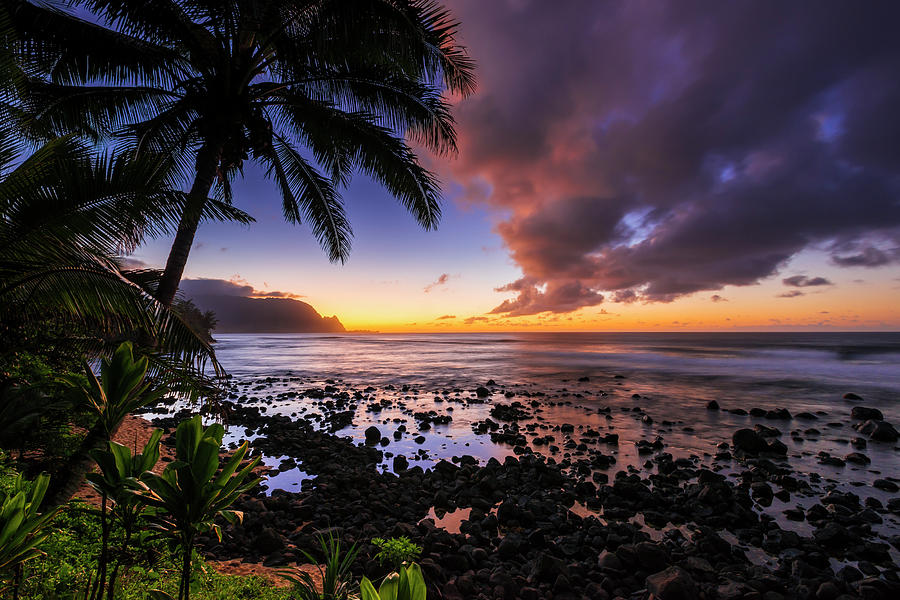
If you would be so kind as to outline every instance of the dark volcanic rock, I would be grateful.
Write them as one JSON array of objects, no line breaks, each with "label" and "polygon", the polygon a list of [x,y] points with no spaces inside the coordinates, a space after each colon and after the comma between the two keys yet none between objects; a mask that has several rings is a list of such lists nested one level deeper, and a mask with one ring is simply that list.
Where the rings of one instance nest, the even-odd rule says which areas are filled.
[{"label": "dark volcanic rock", "polygon": [[381,433],[378,428],[374,426],[369,426],[365,431],[365,440],[367,444],[373,445],[378,444],[381,439]]},{"label": "dark volcanic rock", "polygon": [[749,454],[757,454],[769,451],[769,444],[765,439],[754,430],[745,428],[737,430],[732,437],[733,446],[737,449]]},{"label": "dark volcanic rock", "polygon": [[869,438],[876,441],[895,442],[900,438],[900,433],[889,423],[885,421],[873,420],[868,420],[853,427],[860,433],[869,436]]},{"label": "dark volcanic rock", "polygon": [[872,420],[883,421],[884,419],[882,412],[880,410],[872,408],[860,406],[855,406],[851,412],[851,417],[860,421]]},{"label": "dark volcanic rock", "polygon": [[673,566],[647,577],[645,583],[648,591],[661,600],[694,600],[698,597],[696,585],[690,575],[684,570],[676,566]]}]

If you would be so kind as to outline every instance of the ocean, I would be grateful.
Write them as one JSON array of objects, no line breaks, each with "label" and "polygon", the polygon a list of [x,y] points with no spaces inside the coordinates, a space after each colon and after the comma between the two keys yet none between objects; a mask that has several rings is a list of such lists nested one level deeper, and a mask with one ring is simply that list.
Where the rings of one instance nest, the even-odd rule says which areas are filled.
[{"label": "ocean", "polygon": [[854,392],[895,420],[900,420],[900,333],[865,333],[494,333],[425,334],[217,334],[217,356],[228,371],[236,376],[283,376],[288,373],[301,377],[342,379],[355,385],[407,384],[426,389],[480,385],[491,379],[502,384],[552,385],[582,377],[626,376],[634,390],[681,401],[755,402],[764,407],[774,403],[803,411],[837,403],[846,392]]},{"label": "ocean", "polygon": [[[793,494],[789,501],[759,507],[783,527],[808,536],[810,526],[785,519],[785,508],[812,506],[830,489],[852,492],[887,502],[895,495],[872,486],[877,479],[900,481],[900,454],[895,443],[869,441],[860,451],[850,412],[855,405],[880,409],[886,420],[900,426],[900,333],[474,333],[470,334],[227,334],[217,335],[217,356],[231,375],[231,400],[259,407],[265,415],[285,415],[327,430],[334,412],[351,410],[353,421],[335,432],[363,444],[366,429],[375,425],[386,439],[381,469],[392,470],[392,457],[399,455],[426,469],[440,460],[468,454],[482,463],[514,454],[514,446],[493,440],[480,427],[496,405],[518,403],[530,414],[518,424],[534,451],[559,461],[568,453],[536,445],[535,439],[549,434],[560,444],[580,434],[565,435],[562,424],[572,424],[576,432],[591,430],[618,434],[619,444],[608,449],[616,462],[606,470],[609,478],[619,471],[652,473],[654,468],[637,444],[663,443],[665,453],[723,472],[733,480],[740,480],[744,465],[715,457],[737,429],[761,427],[788,446],[786,461],[794,475],[811,484],[810,492]],[[298,466],[279,470],[283,456],[264,456],[270,469],[267,490],[301,491],[303,485],[315,485],[315,477]],[[876,532],[883,537],[900,534],[900,519],[888,514]],[[449,423],[424,427],[414,413],[431,412],[453,418]],[[228,443],[255,439],[260,433],[238,426],[229,428]],[[788,409],[791,419],[772,419],[746,414],[753,409]],[[871,463],[828,464],[825,457],[844,458],[854,452],[863,452]],[[490,383],[492,395],[485,403],[476,398],[475,390]],[[709,410],[706,405],[714,399],[722,410]],[[327,390],[324,399],[309,392]],[[331,402],[343,393],[344,404]]]}]

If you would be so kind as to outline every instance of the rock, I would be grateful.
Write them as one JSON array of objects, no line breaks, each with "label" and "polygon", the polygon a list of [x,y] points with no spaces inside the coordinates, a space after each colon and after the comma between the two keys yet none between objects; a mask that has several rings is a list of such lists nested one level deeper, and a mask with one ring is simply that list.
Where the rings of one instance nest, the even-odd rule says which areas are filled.
[{"label": "rock", "polygon": [[476,390],[476,394],[478,397],[483,398],[487,397],[491,395],[491,391],[487,388],[483,386],[479,386]]},{"label": "rock", "polygon": [[874,487],[888,492],[895,493],[900,489],[897,484],[889,480],[885,479],[876,479],[873,483]]},{"label": "rock", "polygon": [[856,464],[865,465],[870,464],[871,460],[865,455],[856,451],[845,456],[844,459],[847,462],[851,462]]},{"label": "rock", "polygon": [[843,394],[843,399],[853,401],[861,401],[864,399],[857,394],[850,392]]},{"label": "rock", "polygon": [[635,547],[635,552],[639,562],[648,572],[657,572],[665,568],[669,562],[669,558],[668,554],[662,546],[649,542],[640,542]]},{"label": "rock", "polygon": [[814,531],[814,537],[817,542],[826,547],[834,548],[843,546],[853,541],[853,536],[846,528],[834,522],[830,522],[823,527]]},{"label": "rock", "polygon": [[253,546],[263,554],[270,554],[284,549],[284,542],[275,530],[270,527],[264,527],[259,534],[253,541]]},{"label": "rock", "polygon": [[570,576],[568,568],[562,560],[551,556],[543,552],[535,559],[529,579],[530,582],[549,582],[554,581],[561,575],[568,578]]},{"label": "rock", "polygon": [[769,451],[769,445],[763,437],[753,430],[744,428],[737,430],[733,435],[732,440],[735,448],[749,454],[757,454]]},{"label": "rock", "polygon": [[695,600],[697,596],[696,586],[690,575],[684,570],[676,566],[673,566],[647,577],[645,581],[647,590],[661,600]]},{"label": "rock", "polygon": [[510,559],[518,555],[521,547],[521,539],[516,535],[510,534],[505,536],[498,547],[497,552],[500,557],[506,560]]},{"label": "rock", "polygon": [[709,410],[718,410],[721,408],[716,400],[712,400],[707,404],[706,408]]},{"label": "rock", "polygon": [[398,455],[394,457],[392,465],[394,472],[401,472],[407,470],[409,465],[408,460],[404,455]]},{"label": "rock", "polygon": [[839,587],[834,583],[830,581],[826,581],[819,586],[816,592],[816,600],[835,600],[841,593]]},{"label": "rock", "polygon": [[765,417],[768,419],[789,420],[793,419],[790,413],[786,408],[781,408],[771,411],[767,411]]},{"label": "rock", "polygon": [[869,438],[876,441],[895,442],[900,438],[900,433],[889,423],[885,421],[868,420],[854,426],[859,433],[869,436]]},{"label": "rock", "polygon": [[379,429],[374,426],[369,426],[365,431],[365,438],[366,444],[375,445],[379,443],[381,439],[381,433]]},{"label": "rock", "polygon": [[882,412],[880,410],[872,408],[860,406],[855,406],[851,411],[851,417],[860,421],[872,420],[883,421],[884,419]]}]

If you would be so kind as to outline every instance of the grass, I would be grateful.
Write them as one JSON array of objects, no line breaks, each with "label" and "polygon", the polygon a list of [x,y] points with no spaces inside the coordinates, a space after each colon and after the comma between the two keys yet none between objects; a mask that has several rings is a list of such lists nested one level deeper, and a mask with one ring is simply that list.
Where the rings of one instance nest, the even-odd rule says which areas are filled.
[{"label": "grass", "polygon": [[[72,501],[51,524],[52,534],[41,547],[46,554],[25,564],[20,600],[82,600],[96,565],[96,558],[99,551],[100,529],[99,517],[84,502]],[[180,574],[173,556],[160,540],[145,539],[136,544],[140,548],[129,571],[121,576],[115,600],[146,600],[148,590],[156,588],[174,595],[177,591]],[[191,594],[193,600],[245,599],[264,600],[289,600],[289,589],[275,588],[264,578],[252,576],[223,575],[198,558]],[[16,470],[9,462],[0,464],[0,488],[6,488],[16,475]]]}]

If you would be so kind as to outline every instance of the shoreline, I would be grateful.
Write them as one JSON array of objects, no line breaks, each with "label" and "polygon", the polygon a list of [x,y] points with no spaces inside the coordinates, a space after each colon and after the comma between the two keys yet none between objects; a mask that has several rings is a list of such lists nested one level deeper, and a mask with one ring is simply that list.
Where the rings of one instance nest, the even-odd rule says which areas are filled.
[{"label": "shoreline", "polygon": [[[706,598],[740,598],[770,592],[788,598],[837,590],[854,594],[898,590],[897,553],[900,537],[878,532],[897,523],[900,501],[885,503],[874,496],[897,498],[895,492],[857,487],[858,495],[828,483],[835,465],[822,464],[822,475],[795,471],[793,451],[783,452],[775,441],[784,438],[793,447],[801,430],[780,431],[805,417],[776,411],[709,410],[746,421],[742,450],[720,447],[708,452],[673,457],[670,437],[698,435],[690,424],[665,420],[661,406],[639,394],[626,406],[587,407],[586,393],[520,389],[498,385],[428,391],[407,386],[354,386],[337,381],[272,376],[233,380],[228,418],[233,442],[245,436],[265,457],[281,488],[239,499],[246,523],[231,530],[223,543],[204,539],[205,553],[223,562],[239,558],[271,566],[303,561],[296,549],[314,550],[313,531],[330,529],[361,545],[358,573],[378,577],[370,538],[405,535],[426,548],[421,562],[427,581],[447,599],[489,597],[532,598],[626,597],[652,585],[688,586]],[[453,455],[430,441],[450,438],[463,422],[492,449],[504,450],[491,458]],[[608,426],[552,422],[555,410],[581,413]],[[373,420],[382,423],[368,445],[359,440],[358,429]],[[628,421],[644,433],[634,438],[610,435]],[[894,452],[893,445],[872,441],[857,453]],[[399,460],[394,449],[418,446],[420,452]],[[460,533],[439,527],[457,521]],[[766,443],[763,453],[755,456],[752,445]],[[603,387],[624,381],[610,376]],[[666,582],[647,579],[664,572]],[[886,488],[898,480],[886,473]],[[353,430],[356,439],[339,436]]]}]

